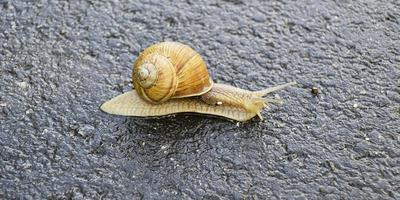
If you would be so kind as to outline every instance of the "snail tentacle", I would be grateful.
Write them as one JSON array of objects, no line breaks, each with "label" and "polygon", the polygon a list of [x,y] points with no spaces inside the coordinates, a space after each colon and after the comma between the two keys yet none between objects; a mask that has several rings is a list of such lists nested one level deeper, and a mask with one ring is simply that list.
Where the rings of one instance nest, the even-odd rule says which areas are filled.
[{"label": "snail tentacle", "polygon": [[281,90],[285,88],[290,86],[297,85],[297,82],[295,81],[293,81],[291,82],[279,85],[272,87],[257,91],[253,92],[253,94],[258,95],[256,96],[262,97],[268,94],[276,91]]}]

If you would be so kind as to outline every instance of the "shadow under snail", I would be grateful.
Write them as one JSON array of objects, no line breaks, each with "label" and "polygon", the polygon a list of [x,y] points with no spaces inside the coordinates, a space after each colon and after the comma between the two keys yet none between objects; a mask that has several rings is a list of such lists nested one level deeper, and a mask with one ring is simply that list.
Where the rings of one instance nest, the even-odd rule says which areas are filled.
[{"label": "shadow under snail", "polygon": [[135,62],[132,74],[132,79],[135,90],[130,91],[120,95],[104,103],[100,108],[106,113],[126,116],[147,117],[166,115],[176,113],[189,112],[216,115],[239,121],[246,121],[257,115],[262,119],[261,113],[262,109],[270,103],[279,103],[281,100],[262,98],[267,94],[296,84],[296,82],[292,82],[258,91],[250,91],[223,84],[217,84],[213,82],[208,73],[207,67],[203,59],[198,53],[188,46],[177,42],[162,42],[150,46],[141,53]]}]

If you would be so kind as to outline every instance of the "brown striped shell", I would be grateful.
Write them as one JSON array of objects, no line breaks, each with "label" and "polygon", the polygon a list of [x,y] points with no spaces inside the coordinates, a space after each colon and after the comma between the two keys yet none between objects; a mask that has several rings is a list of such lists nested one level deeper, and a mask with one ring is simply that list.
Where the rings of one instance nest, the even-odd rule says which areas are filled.
[{"label": "brown striped shell", "polygon": [[173,98],[179,98],[202,95],[210,90],[213,86],[213,82],[208,73],[207,67],[203,59],[198,53],[188,46],[177,42],[161,42],[153,45],[145,49],[139,56],[135,62],[132,77],[135,89],[138,92],[139,96],[148,102],[155,104],[161,103]]}]

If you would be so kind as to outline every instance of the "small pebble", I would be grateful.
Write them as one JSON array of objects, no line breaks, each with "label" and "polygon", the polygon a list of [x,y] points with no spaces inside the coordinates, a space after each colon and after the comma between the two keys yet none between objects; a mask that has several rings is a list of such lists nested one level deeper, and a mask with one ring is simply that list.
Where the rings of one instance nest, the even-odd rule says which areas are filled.
[{"label": "small pebble", "polygon": [[17,82],[17,84],[20,88],[25,89],[28,87],[28,83],[26,82]]},{"label": "small pebble", "polygon": [[81,136],[85,138],[94,134],[95,130],[96,129],[92,126],[88,124],[86,124],[78,128],[78,132],[77,133]]},{"label": "small pebble", "polygon": [[29,115],[33,113],[34,111],[32,109],[28,109],[25,113],[27,114],[25,115]]},{"label": "small pebble", "polygon": [[265,22],[267,18],[266,17],[266,16],[260,13],[255,13],[252,17],[252,19],[256,22]]},{"label": "small pebble", "polygon": [[312,87],[311,91],[314,96],[316,96],[320,94],[320,92],[319,88],[314,86],[315,87]]}]

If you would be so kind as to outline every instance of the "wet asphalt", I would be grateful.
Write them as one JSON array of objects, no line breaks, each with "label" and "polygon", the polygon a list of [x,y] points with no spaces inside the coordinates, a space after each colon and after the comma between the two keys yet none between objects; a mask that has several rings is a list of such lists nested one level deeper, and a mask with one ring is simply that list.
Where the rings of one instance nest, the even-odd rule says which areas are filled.
[{"label": "wet asphalt", "polygon": [[[0,199],[400,199],[400,3],[396,1],[350,1],[290,0],[260,1],[229,0],[213,1],[142,1],[112,0],[108,1],[76,0],[67,1],[55,0],[22,1],[0,0]],[[263,111],[264,121],[254,119],[246,123],[237,123],[224,119],[201,115],[179,115],[153,119],[141,119],[108,115],[98,110],[102,102],[131,89],[130,77],[132,65],[139,52],[149,45],[162,41],[177,41],[190,45],[202,55],[215,82],[230,84],[244,89],[255,90],[295,80],[300,84],[270,96],[286,100],[283,105],[273,106]]]}]

